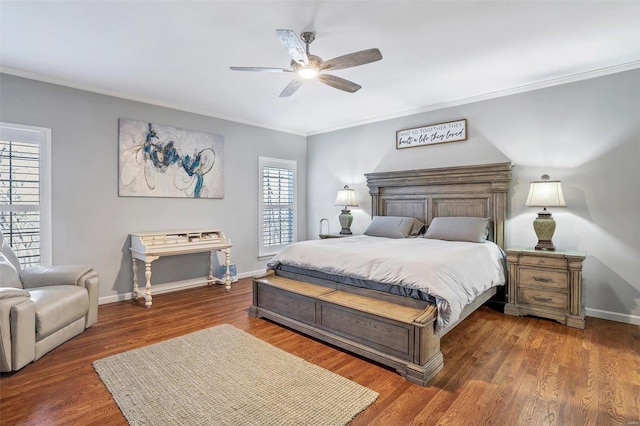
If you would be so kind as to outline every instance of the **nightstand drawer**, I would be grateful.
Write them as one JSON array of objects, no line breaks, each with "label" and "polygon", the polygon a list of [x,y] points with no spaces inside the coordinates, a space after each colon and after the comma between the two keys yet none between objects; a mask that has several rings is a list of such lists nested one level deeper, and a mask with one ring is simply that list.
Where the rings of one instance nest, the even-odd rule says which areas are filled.
[{"label": "nightstand drawer", "polygon": [[557,271],[541,269],[527,268],[522,267],[520,270],[520,275],[519,279],[521,287],[522,286],[546,287],[551,289],[568,290],[568,275],[566,271]]},{"label": "nightstand drawer", "polygon": [[524,265],[539,266],[549,267],[562,268],[563,269],[567,267],[567,262],[565,258],[557,258],[549,257],[533,256],[521,255],[519,261],[520,265]]},{"label": "nightstand drawer", "polygon": [[535,305],[565,310],[568,308],[568,295],[565,293],[560,293],[542,290],[526,288],[523,287],[518,289],[518,303]]}]

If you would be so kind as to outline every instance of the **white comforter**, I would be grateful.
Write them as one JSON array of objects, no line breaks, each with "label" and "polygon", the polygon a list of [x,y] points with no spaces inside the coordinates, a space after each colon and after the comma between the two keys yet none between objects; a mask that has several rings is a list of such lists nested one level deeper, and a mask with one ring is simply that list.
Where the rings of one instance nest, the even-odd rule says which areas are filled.
[{"label": "white comforter", "polygon": [[502,250],[492,242],[481,243],[455,242],[422,238],[398,239],[364,236],[355,236],[347,238],[303,241],[286,247],[268,263],[267,268],[273,268],[279,263],[318,271],[418,289],[435,297],[438,311],[436,331],[440,332],[459,319],[462,309],[479,295],[491,287],[506,283]]}]

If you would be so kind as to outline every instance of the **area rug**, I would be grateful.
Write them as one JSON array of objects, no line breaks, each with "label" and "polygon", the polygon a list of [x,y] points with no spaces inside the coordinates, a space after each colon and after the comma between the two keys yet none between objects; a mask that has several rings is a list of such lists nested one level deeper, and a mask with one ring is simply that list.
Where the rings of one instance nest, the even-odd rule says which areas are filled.
[{"label": "area rug", "polygon": [[345,425],[379,397],[376,392],[277,348],[230,325],[225,324],[95,361],[93,366],[109,390],[128,422],[135,425]]}]

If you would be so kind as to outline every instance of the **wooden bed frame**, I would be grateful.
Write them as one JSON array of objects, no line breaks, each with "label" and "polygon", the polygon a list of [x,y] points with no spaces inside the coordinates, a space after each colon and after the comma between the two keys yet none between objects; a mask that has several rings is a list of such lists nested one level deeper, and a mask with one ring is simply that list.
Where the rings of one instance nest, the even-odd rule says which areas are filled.
[{"label": "wooden bed frame", "polygon": [[[249,311],[252,316],[268,319],[323,341],[391,367],[408,380],[424,386],[443,368],[444,362],[440,347],[440,338],[460,321],[484,303],[496,292],[495,287],[484,293],[464,309],[461,318],[439,335],[435,331],[436,307],[428,302],[355,287],[315,278],[294,276],[280,271],[270,271],[253,279],[253,303]],[[428,225],[434,217],[449,216],[490,217],[490,239],[503,248],[505,244],[505,225],[507,196],[511,175],[511,163],[492,164],[394,172],[369,173],[365,175],[372,199],[372,216],[401,216],[418,218]]]}]

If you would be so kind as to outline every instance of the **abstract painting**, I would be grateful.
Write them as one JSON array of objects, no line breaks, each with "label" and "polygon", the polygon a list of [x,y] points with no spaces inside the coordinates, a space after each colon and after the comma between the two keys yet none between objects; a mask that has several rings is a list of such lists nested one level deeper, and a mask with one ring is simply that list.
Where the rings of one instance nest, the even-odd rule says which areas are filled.
[{"label": "abstract painting", "polygon": [[119,196],[210,198],[224,198],[224,139],[221,135],[207,132],[188,130],[146,122],[127,119],[119,119]]}]

